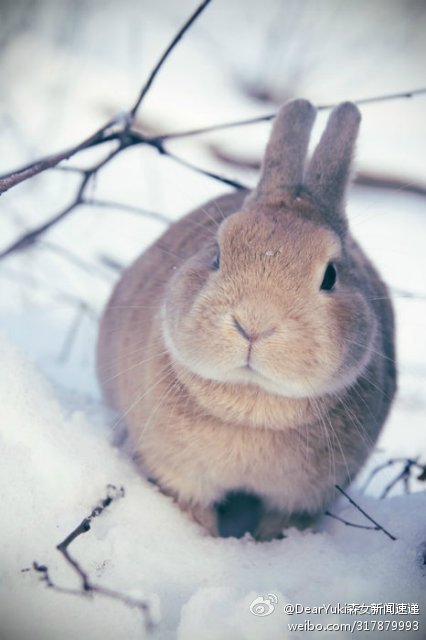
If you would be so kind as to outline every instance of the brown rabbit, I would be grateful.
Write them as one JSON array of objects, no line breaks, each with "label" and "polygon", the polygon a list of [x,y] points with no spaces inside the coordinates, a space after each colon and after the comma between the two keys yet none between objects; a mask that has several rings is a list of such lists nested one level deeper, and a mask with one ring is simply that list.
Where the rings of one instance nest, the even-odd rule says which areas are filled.
[{"label": "brown rabbit", "polygon": [[240,536],[249,531],[258,540],[279,536],[285,526],[305,526],[322,513],[335,496],[335,485],[346,486],[354,477],[372,449],[388,413],[396,386],[393,314],[387,290],[374,267],[350,235],[344,209],[344,198],[361,115],[355,105],[345,102],[334,109],[306,171],[305,158],[316,111],[308,101],[298,100],[286,104],[276,116],[257,189],[223,196],[194,211],[176,223],[125,272],[114,291],[102,319],[98,358],[99,375],[107,398],[125,419],[137,458],[157,484],[214,535]]}]

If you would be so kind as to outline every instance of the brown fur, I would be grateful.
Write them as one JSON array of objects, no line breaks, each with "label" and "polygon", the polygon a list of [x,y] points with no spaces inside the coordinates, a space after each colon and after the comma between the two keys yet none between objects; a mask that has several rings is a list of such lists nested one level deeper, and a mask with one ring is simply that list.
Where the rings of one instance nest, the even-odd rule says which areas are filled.
[{"label": "brown fur", "polygon": [[[303,162],[314,112],[307,101],[296,101],[283,108],[275,122],[258,189],[224,196],[203,206],[176,223],[126,271],[114,291],[102,319],[98,350],[99,376],[107,398],[125,418],[136,454],[156,482],[213,534],[218,533],[213,505],[235,488],[255,493],[263,499],[263,515],[255,536],[269,540],[290,524],[301,526],[323,511],[334,496],[334,484],[345,486],[355,476],[371,450],[389,410],[396,383],[393,342],[393,315],[386,288],[376,271],[349,234],[342,203],[360,117],[355,106],[340,105],[333,114],[303,180]],[[320,290],[325,268],[330,261],[337,265],[338,280],[334,291]],[[220,269],[211,267],[220,246]],[[296,155],[296,169],[291,163],[291,154]]]}]

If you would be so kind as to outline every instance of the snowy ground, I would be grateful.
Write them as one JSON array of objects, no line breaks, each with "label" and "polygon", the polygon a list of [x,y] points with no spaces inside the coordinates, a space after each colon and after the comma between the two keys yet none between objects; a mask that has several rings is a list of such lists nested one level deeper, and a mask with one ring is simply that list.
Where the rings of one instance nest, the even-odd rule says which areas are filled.
[{"label": "snowy ground", "polygon": [[[394,632],[390,637],[424,637],[426,625],[425,599],[426,497],[421,482],[413,482],[414,494],[404,496],[400,485],[383,501],[376,497],[401,468],[386,468],[364,494],[359,490],[370,469],[392,457],[418,457],[426,463],[426,344],[424,333],[426,310],[425,256],[426,222],[424,196],[357,188],[351,191],[348,210],[353,231],[376,262],[393,290],[397,315],[400,390],[390,419],[365,472],[350,492],[361,506],[398,539],[393,542],[381,532],[351,528],[327,518],[316,533],[291,531],[285,540],[265,544],[208,538],[164,497],[137,475],[128,457],[112,446],[114,421],[102,405],[93,370],[97,320],[117,274],[98,259],[104,254],[126,265],[163,231],[164,225],[123,211],[82,208],[44,238],[45,244],[0,263],[0,494],[0,640],[141,638],[145,635],[141,612],[99,595],[89,598],[57,593],[40,582],[40,575],[28,570],[34,561],[47,565],[54,583],[70,589],[80,587],[77,578],[55,548],[105,495],[107,483],[125,487],[125,495],[94,520],[92,530],[75,541],[70,549],[95,582],[138,599],[149,599],[157,624],[153,635],[161,640],[241,640],[309,637],[313,631],[289,631],[287,624],[306,621],[322,624],[384,619],[419,622],[424,630]],[[79,140],[134,100],[142,78],[193,6],[188,0],[150,7],[129,0],[125,17],[112,3],[87,3],[82,13],[53,2],[38,3],[30,25],[11,8],[7,25],[21,24],[12,40],[0,39],[1,106],[0,110],[1,172]],[[250,84],[261,74],[268,20],[256,12],[256,2],[214,3],[176,51],[146,103],[146,124],[158,130],[176,130],[270,112],[276,107],[255,103],[242,94],[235,79]],[[337,36],[331,39],[315,68],[313,48],[323,34],[311,2],[300,18],[295,3],[286,3],[302,33],[316,23],[303,65],[310,75],[290,89],[319,103],[414,88],[422,83],[422,23],[395,14],[386,21],[378,8],[366,30],[365,10],[335,17],[335,33],[342,21],[353,26],[345,49]],[[145,148],[125,153],[99,176],[91,191],[94,195],[166,213],[171,219],[223,190],[223,186],[198,176]],[[426,98],[364,106],[358,167],[425,183]],[[1,247],[62,207],[73,197],[74,175],[51,172],[7,193],[0,201]],[[214,143],[248,156],[260,155],[270,126],[261,125],[174,143],[174,149],[195,163],[229,174],[231,170],[212,158],[207,144]],[[366,603],[419,603],[421,615],[287,615],[283,605]],[[297,67],[301,37],[290,38],[293,63],[288,68],[273,48],[267,86],[283,92],[283,86],[272,77],[273,68],[284,77]],[[272,614],[259,618],[250,612],[250,602],[271,593],[279,599]],[[365,524],[365,520],[343,498],[333,511],[349,521]],[[254,173],[232,170],[232,176],[253,185]],[[328,69],[339,48],[345,63],[336,71]],[[237,18],[245,35],[236,43],[231,27]],[[385,637],[382,631],[357,631],[352,636]],[[327,2],[321,17],[334,16],[334,2]],[[349,637],[349,632],[320,632],[321,637]],[[371,32],[379,22],[382,36],[371,43]],[[74,164],[89,162],[100,153],[96,151]],[[381,74],[365,73],[381,61]],[[280,3],[269,2],[271,17]],[[38,63],[28,68],[36,51]]]}]

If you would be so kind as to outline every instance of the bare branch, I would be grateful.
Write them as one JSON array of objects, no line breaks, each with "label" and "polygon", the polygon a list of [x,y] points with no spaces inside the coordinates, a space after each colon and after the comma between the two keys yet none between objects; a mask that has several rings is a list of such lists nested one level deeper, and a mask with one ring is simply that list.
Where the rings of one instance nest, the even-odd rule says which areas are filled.
[{"label": "bare branch", "polygon": [[420,470],[420,475],[416,478],[421,481],[422,480],[422,476],[426,471],[426,466],[418,462],[418,458],[413,459],[407,458],[392,458],[374,468],[369,475],[361,489],[364,493],[374,477],[383,470],[396,464],[403,464],[403,469],[387,486],[381,496],[381,498],[387,497],[386,496],[396,483],[402,480],[404,481],[406,490],[409,489],[408,482],[414,469]]},{"label": "bare branch", "polygon": [[383,175],[371,174],[363,172],[359,172],[354,179],[354,184],[367,187],[380,188],[393,191],[412,193],[417,195],[426,196],[426,185],[419,182],[410,181],[410,182],[394,177]]},{"label": "bare branch", "polygon": [[[212,0],[204,0],[198,7],[175,36],[151,72],[130,112],[125,112],[118,114],[94,134],[77,145],[62,152],[46,157],[0,177],[0,194],[28,179],[48,169],[58,168],[59,163],[90,147],[114,141],[119,145],[100,162],[87,170],[69,167],[69,171],[81,173],[82,177],[76,196],[70,204],[50,219],[34,229],[24,234],[0,253],[0,259],[32,245],[39,237],[68,216],[80,206],[84,204],[102,207],[119,207],[128,211],[137,212],[135,207],[85,198],[86,188],[92,177],[118,154],[132,146],[140,144],[147,144],[154,147],[162,154],[193,171],[237,189],[248,188],[240,182],[201,168],[174,154],[164,147],[164,141],[168,139],[187,137],[210,131],[251,124],[272,119],[275,114],[202,128],[154,137],[148,137],[132,127],[137,111],[151,87],[157,75],[173,50],[191,26]],[[402,98],[408,98],[426,93],[426,87],[411,91],[366,98],[355,101],[358,105]],[[152,212],[144,212],[150,217],[168,223],[166,216]],[[317,109],[328,109],[335,105],[320,105]]]},{"label": "bare branch", "polygon": [[119,490],[113,485],[108,485],[107,490],[107,495],[92,511],[57,547],[69,565],[74,569],[81,581],[81,590],[64,588],[55,584],[51,577],[47,566],[41,565],[36,562],[33,563],[34,570],[42,574],[42,581],[46,583],[47,587],[64,594],[80,596],[86,597],[95,594],[119,601],[129,607],[139,609],[143,615],[146,630],[150,632],[153,628],[153,622],[149,604],[145,601],[136,599],[111,589],[92,583],[87,573],[75,559],[69,554],[69,548],[76,538],[86,533],[90,530],[92,520],[97,517],[114,501],[124,496],[124,490],[122,486]]},{"label": "bare branch", "polygon": [[[162,141],[179,138],[188,137],[225,129],[250,125],[271,120],[275,117],[276,113],[272,113],[263,116],[259,116],[252,118],[217,124],[207,126],[185,131],[165,134],[159,137]],[[351,101],[358,105],[362,105],[407,98],[411,98],[419,95],[426,94],[426,87],[406,92],[403,92],[352,100]],[[318,105],[316,110],[328,110],[333,108],[338,105],[335,103],[329,104]]]},{"label": "bare branch", "polygon": [[211,171],[203,169],[194,165],[188,161],[184,159],[177,156],[169,151],[164,149],[162,153],[174,161],[183,166],[204,176],[208,177],[239,190],[246,190],[249,188],[240,182],[223,176]]},{"label": "bare branch", "polygon": [[102,253],[99,257],[101,263],[105,265],[112,270],[119,273],[123,271],[125,269],[125,265],[110,256],[103,254]]},{"label": "bare branch", "polygon": [[390,533],[375,520],[370,516],[350,497],[340,486],[336,484],[335,487],[341,494],[345,496],[348,501],[374,525],[379,530],[383,531],[391,540],[395,541],[397,537],[395,537]]},{"label": "bare branch", "polygon": [[[151,612],[148,603],[131,597],[117,591],[100,586],[101,585],[90,584],[90,590],[86,591],[62,587],[54,583],[50,575],[48,567],[34,562],[32,568],[37,572],[41,574],[41,581],[45,583],[47,587],[58,593],[66,595],[70,595],[87,598],[95,594],[109,598],[120,602],[130,608],[136,608],[140,610],[143,615],[145,629],[150,633],[154,628],[154,623],[151,617]],[[21,571],[27,571],[26,568]]]},{"label": "bare branch", "polygon": [[140,105],[150,89],[158,73],[169,56],[178,43],[191,26],[212,0],[204,0],[175,36],[155,66],[142,89],[136,102],[130,112],[132,122]]},{"label": "bare branch", "polygon": [[86,199],[81,203],[88,206],[92,206],[96,207],[118,209],[153,219],[166,224],[171,224],[172,220],[165,215],[157,212],[155,212],[131,205],[126,204],[113,201],[109,201],[96,199]]},{"label": "bare branch", "polygon": [[60,222],[78,207],[84,203],[84,195],[90,179],[104,166],[109,162],[121,151],[124,145],[120,144],[121,145],[111,152],[102,160],[84,173],[78,190],[75,199],[64,209],[47,221],[43,223],[34,229],[24,234],[0,253],[0,259],[4,258],[12,253],[19,251],[33,244],[38,238],[52,227]]},{"label": "bare branch", "polygon": [[176,155],[164,146],[161,137],[153,138],[148,138],[139,132],[132,130],[128,133],[131,135],[131,144],[134,145],[140,143],[144,143],[156,149],[160,155],[165,156],[195,172],[199,173],[213,179],[238,189],[248,189],[248,187],[237,181],[207,170],[203,169]]},{"label": "bare branch", "polygon": [[77,145],[56,154],[51,155],[29,164],[11,173],[0,176],[0,195],[4,193],[11,188],[26,180],[47,170],[55,167],[62,161],[70,158],[83,150],[110,140],[104,136],[113,123],[110,121],[100,129],[89,137]]},{"label": "bare branch", "polygon": [[62,348],[58,357],[58,361],[62,363],[67,361],[71,353],[72,349],[77,337],[78,331],[81,325],[83,320],[87,313],[87,305],[83,300],[80,305],[76,309],[74,317],[68,330],[66,333],[62,347]]},{"label": "bare branch", "polygon": [[[124,142],[126,133],[128,137],[127,144],[120,145],[120,151],[129,146],[144,142],[154,145],[172,139],[188,137],[225,129],[254,124],[271,120],[275,117],[275,113],[263,116],[213,125],[180,132],[170,133],[150,138],[144,138],[140,132],[128,127],[128,121],[123,130],[108,133],[111,127],[117,123],[117,118],[112,120],[87,139],[75,146],[57,154],[46,157],[0,177],[0,195],[9,189],[26,180],[48,169],[56,167],[60,162],[73,156],[85,149],[115,140],[120,140]],[[372,97],[352,101],[359,105],[375,103],[398,99],[415,97],[426,93],[426,88],[422,88],[411,91]],[[332,109],[336,104],[318,105],[317,110]],[[75,168],[70,168],[71,172],[80,170]]]},{"label": "bare branch", "polygon": [[103,278],[110,286],[112,280],[106,270],[93,263],[87,262],[82,259],[77,255],[70,251],[66,248],[55,243],[49,242],[42,240],[38,240],[35,246],[40,248],[45,249],[76,266],[89,275]]},{"label": "bare branch", "polygon": [[107,497],[100,502],[92,511],[90,515],[83,520],[61,543],[57,545],[57,549],[63,554],[67,561],[71,564],[82,580],[82,586],[85,591],[90,590],[90,585],[88,576],[81,568],[78,564],[69,554],[68,548],[73,541],[78,537],[91,529],[91,524],[92,520],[100,515],[112,502],[124,496],[124,490],[122,486],[119,490],[113,485],[107,485],[108,492]]},{"label": "bare branch", "polygon": [[[41,282],[44,291],[51,294],[52,299],[74,308],[80,308],[83,301],[79,298],[59,290],[49,290],[50,283]],[[35,281],[32,277],[28,277],[27,272],[18,272],[9,268],[2,268],[2,276],[27,287],[34,289]],[[97,310],[86,303],[86,311],[88,315],[94,322],[98,322],[99,318],[99,314]],[[40,284],[39,279],[37,279],[37,284]]]},{"label": "bare branch", "polygon": [[[397,177],[381,174],[362,172],[358,172],[353,179],[352,183],[356,185],[400,192],[412,193],[416,195],[426,196],[426,183],[422,183],[418,181],[407,181]],[[209,149],[215,158],[228,165],[234,168],[248,170],[259,171],[261,166],[261,159],[254,157],[246,157],[234,153],[215,144],[211,144]]]},{"label": "bare branch", "polygon": [[347,526],[368,530],[376,530],[376,531],[380,530],[380,527],[373,525],[375,526],[363,525],[359,524],[350,522],[344,519],[339,516],[332,513],[328,511],[326,511],[324,515],[325,515],[334,519],[346,525]]},{"label": "bare branch", "polygon": [[0,259],[1,259],[13,253],[24,249],[31,245],[36,241],[38,237],[53,226],[61,221],[79,206],[82,204],[78,194],[76,199],[64,209],[49,220],[33,230],[24,234],[0,253]]},{"label": "bare branch", "polygon": [[398,288],[390,287],[393,296],[396,296],[401,298],[410,299],[422,299],[422,300],[426,299],[426,294],[422,293],[417,293],[404,290]]}]

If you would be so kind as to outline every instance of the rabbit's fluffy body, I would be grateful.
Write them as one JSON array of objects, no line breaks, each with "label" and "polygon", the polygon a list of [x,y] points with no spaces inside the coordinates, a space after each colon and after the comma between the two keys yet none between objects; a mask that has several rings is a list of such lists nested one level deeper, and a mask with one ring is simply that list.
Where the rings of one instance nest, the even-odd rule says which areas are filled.
[{"label": "rabbit's fluffy body", "polygon": [[[285,525],[304,525],[323,511],[333,498],[335,485],[347,486],[368,456],[386,417],[395,389],[392,310],[384,283],[349,233],[342,207],[343,189],[335,202],[330,202],[348,176],[330,177],[337,182],[331,196],[320,200],[313,188],[303,187],[296,168],[274,165],[280,134],[289,140],[289,130],[296,132],[295,164],[303,165],[313,114],[309,103],[298,101],[285,107],[269,143],[259,187],[252,193],[240,192],[214,200],[178,221],[125,272],[112,295],[102,321],[99,346],[99,373],[107,398],[125,419],[136,456],[157,484],[214,535],[218,530],[215,506],[232,491],[252,492],[262,499],[262,516],[253,534],[263,540],[279,534]],[[340,164],[348,170],[357,121],[340,146]],[[332,263],[338,282],[329,289],[321,289],[326,267]],[[343,105],[335,120],[354,119],[354,110]],[[325,159],[321,156],[314,167],[307,168],[317,178]]]}]

